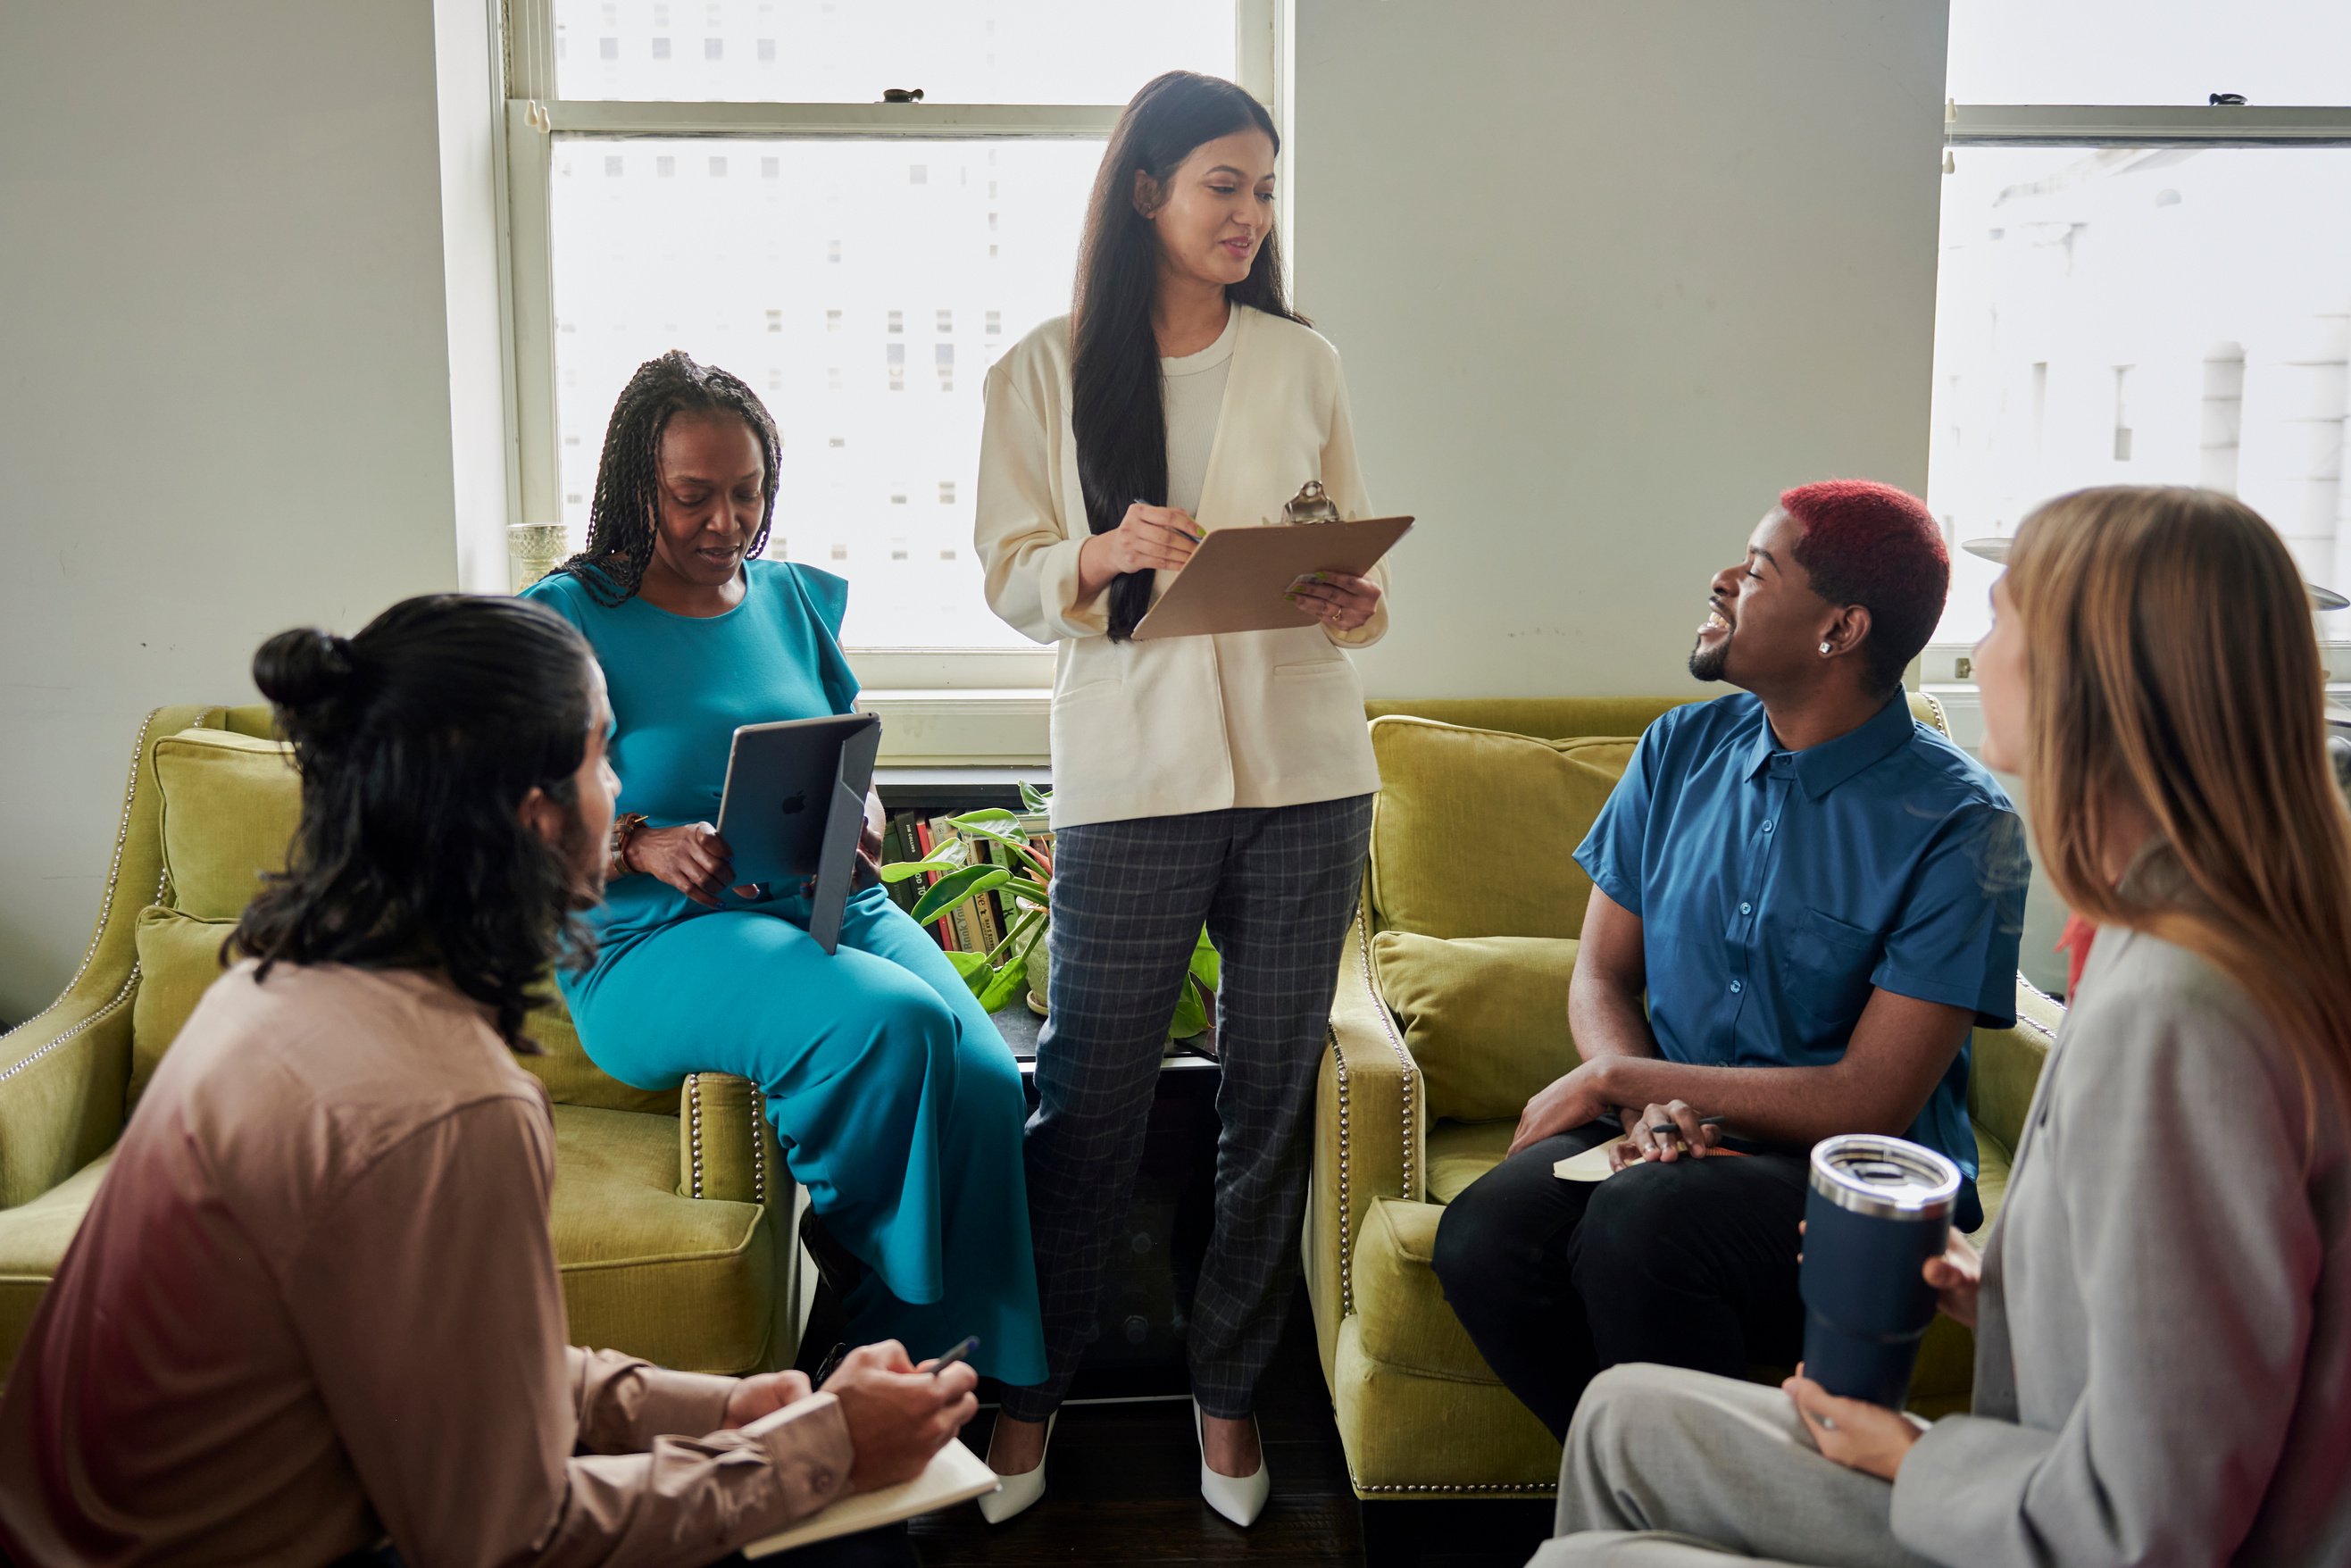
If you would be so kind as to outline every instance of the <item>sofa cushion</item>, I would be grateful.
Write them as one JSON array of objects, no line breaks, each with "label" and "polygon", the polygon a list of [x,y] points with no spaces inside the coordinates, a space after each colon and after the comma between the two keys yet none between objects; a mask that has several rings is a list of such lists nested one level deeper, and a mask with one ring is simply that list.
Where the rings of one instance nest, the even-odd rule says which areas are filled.
[{"label": "sofa cushion", "polygon": [[[684,1197],[677,1195],[677,1123],[672,1118],[559,1105],[554,1111],[557,1158],[550,1220],[573,1340],[688,1370],[741,1374],[769,1363],[778,1285],[774,1228],[759,1205]],[[0,1368],[13,1362],[38,1303],[98,1191],[110,1152],[30,1203],[0,1212]]]},{"label": "sofa cushion", "polygon": [[[299,819],[299,781],[291,749],[277,741],[223,729],[195,728],[165,737],[154,743],[155,767],[163,801],[162,830],[172,908],[193,920],[235,924],[258,889],[263,873],[282,869]],[[568,1012],[559,998],[532,1014],[526,1031],[542,1046],[542,1054],[519,1059],[523,1066],[543,1081],[556,1102],[621,1110],[676,1113],[677,1092],[632,1089],[603,1073],[583,1051]],[[160,972],[146,961],[147,919],[141,915],[142,986],[137,1004],[131,1100],[134,1104],[166,1048],[217,969],[205,970],[195,961],[206,934],[190,927],[158,932],[159,958],[166,949],[179,959],[165,977],[174,983],[151,1001],[146,992]],[[164,1029],[159,1038],[147,1037],[150,1019]],[[215,950],[226,926],[208,937]]]},{"label": "sofa cushion", "polygon": [[1504,1158],[1516,1130],[1516,1113],[1508,1119],[1476,1123],[1440,1121],[1431,1124],[1426,1137],[1426,1189],[1431,1203],[1447,1204]]},{"label": "sofa cushion", "polygon": [[517,1063],[542,1082],[554,1103],[610,1110],[648,1113],[676,1117],[681,1099],[677,1089],[648,1090],[636,1088],[611,1077],[596,1065],[580,1042],[573,1019],[559,997],[555,997],[526,1017],[525,1034],[541,1048],[537,1054],[517,1056]]},{"label": "sofa cushion", "polygon": [[235,921],[202,921],[158,904],[141,911],[134,932],[141,980],[133,999],[131,1060],[126,1105],[135,1107],[164,1054],[209,987],[223,973],[222,947],[235,927]]},{"label": "sofa cushion", "polygon": [[1362,1494],[1385,1500],[1424,1497],[1454,1500],[1514,1495],[1548,1501],[1556,1496],[1561,1449],[1543,1425],[1506,1386],[1489,1379],[1472,1382],[1419,1372],[1382,1361],[1367,1352],[1368,1321],[1357,1316],[1347,1318],[1338,1332],[1332,1379],[1335,1416],[1351,1479]]},{"label": "sofa cushion", "polygon": [[683,1370],[733,1374],[756,1369],[768,1362],[778,1284],[774,1230],[759,1204],[695,1198],[678,1194],[678,1124],[671,1117],[561,1104],[554,1108],[557,1174],[551,1201],[551,1224],[574,1343],[616,1349]]},{"label": "sofa cushion", "polygon": [[1352,1282],[1356,1318],[1363,1325],[1363,1349],[1373,1360],[1427,1375],[1473,1383],[1499,1383],[1448,1304],[1430,1262],[1442,1206],[1405,1199],[1375,1199],[1361,1224],[1353,1256]]},{"label": "sofa cushion", "polygon": [[37,1306],[93,1199],[112,1157],[111,1149],[56,1186],[20,1206],[0,1211],[0,1377],[14,1362],[29,1329]]},{"label": "sofa cushion", "polygon": [[1338,1353],[1330,1375],[1341,1442],[1347,1452],[1347,1474],[1362,1494],[1380,1500],[1488,1498],[1542,1498],[1546,1503],[1559,1495],[1559,1440],[1500,1383],[1470,1383],[1390,1364],[1364,1350],[1364,1319],[1353,1315],[1338,1330]]},{"label": "sofa cushion", "polygon": [[299,780],[290,747],[271,740],[215,729],[189,729],[158,739],[152,750],[162,801],[163,850],[172,906],[198,919],[235,921],[259,890],[263,873],[283,869],[299,815]]},{"label": "sofa cushion", "polygon": [[1403,716],[1373,720],[1370,730],[1383,781],[1375,806],[1371,860],[1374,906],[1381,927],[1447,938],[1489,936],[1576,938],[1592,883],[1572,859],[1632,755],[1635,741],[1614,738],[1546,740]]},{"label": "sofa cushion", "polygon": [[1518,1116],[1530,1098],[1581,1061],[1570,1036],[1566,1009],[1577,945],[1573,939],[1506,936],[1447,939],[1387,929],[1374,936],[1373,956],[1380,993],[1401,1022],[1408,1049],[1424,1075],[1430,1112],[1438,1116],[1469,1121]]}]

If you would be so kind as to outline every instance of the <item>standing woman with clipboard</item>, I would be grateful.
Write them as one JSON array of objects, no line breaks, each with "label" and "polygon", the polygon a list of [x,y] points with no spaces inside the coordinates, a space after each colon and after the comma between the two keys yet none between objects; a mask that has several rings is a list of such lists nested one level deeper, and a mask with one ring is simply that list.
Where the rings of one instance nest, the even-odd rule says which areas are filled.
[{"label": "standing woman with clipboard", "polygon": [[1041,1496],[1049,1425],[1095,1325],[1102,1271],[1133,1185],[1170,1019],[1203,924],[1221,954],[1216,1223],[1190,1314],[1189,1355],[1206,1500],[1238,1524],[1253,1522],[1270,1490],[1252,1413],[1255,1386],[1280,1335],[1297,1275],[1313,1091],[1345,930],[1353,912],[1378,780],[1356,675],[1343,649],[1368,645],[1384,632],[1384,574],[1301,579],[1290,590],[1318,623],[1285,630],[1133,640],[1134,628],[1209,528],[1270,522],[1304,480],[1319,479],[1344,516],[1367,511],[1337,352],[1287,307],[1272,229],[1277,135],[1267,110],[1229,81],[1176,71],[1145,85],[1114,130],[1092,195],[1071,316],[1031,331],[988,374],[976,535],[991,606],[1009,625],[1060,650],[1051,724],[1056,849],[1049,1005],[1025,1148],[1050,1375],[1041,1385],[1008,1389],[989,1455],[1006,1487],[981,1505],[992,1520],[1008,1519]]}]

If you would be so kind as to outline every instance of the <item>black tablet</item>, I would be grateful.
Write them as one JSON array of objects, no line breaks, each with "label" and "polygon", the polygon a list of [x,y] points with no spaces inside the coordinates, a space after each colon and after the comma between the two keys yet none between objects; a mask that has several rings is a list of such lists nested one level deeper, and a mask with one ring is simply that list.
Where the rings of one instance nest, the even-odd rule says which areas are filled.
[{"label": "black tablet", "polygon": [[880,718],[870,715],[849,715],[741,727],[735,731],[716,828],[732,853],[732,876],[735,883],[768,883],[778,893],[789,893],[811,877],[816,878],[809,931],[829,955],[836,950],[846,902],[855,873],[856,854],[881,735]]}]

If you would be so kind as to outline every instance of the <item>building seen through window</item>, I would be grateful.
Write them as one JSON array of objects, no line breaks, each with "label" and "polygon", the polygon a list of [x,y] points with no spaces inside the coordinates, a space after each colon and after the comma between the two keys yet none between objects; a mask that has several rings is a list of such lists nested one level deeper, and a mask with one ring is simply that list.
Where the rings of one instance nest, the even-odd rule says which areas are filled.
[{"label": "building seen through window", "polygon": [[[747,183],[725,177],[720,157],[684,140],[606,141],[561,136],[553,148],[551,213],[559,377],[556,411],[565,520],[583,531],[604,426],[621,386],[640,361],[674,346],[741,376],[766,400],[784,437],[776,529],[798,558],[844,573],[852,583],[848,638],[859,647],[1027,647],[987,609],[970,540],[985,371],[1030,326],[1067,311],[1081,214],[1102,144],[1092,140],[954,141],[922,144],[831,139],[727,144],[726,167],[774,164],[776,175]],[[905,181],[910,157],[931,170],[925,183]],[[879,549],[885,529],[906,548]],[[940,504],[909,507],[917,492]]]},{"label": "building seen through window", "polygon": [[[2351,388],[2351,149],[1960,148],[1945,188],[1928,500],[1954,542],[2010,533],[2037,502],[2072,488],[2110,483],[2202,485],[2236,493],[2279,528],[2308,578],[2335,587],[2351,584],[2351,495],[2343,479]],[[1939,643],[1971,642],[1988,627],[1991,564],[1959,556]]]},{"label": "building seen through window", "polygon": [[[1951,0],[1948,94],[1960,107],[2017,106],[2009,116],[2052,123],[2084,106],[2131,106],[2182,133],[2177,145],[2101,145],[2094,135],[2036,146],[1960,144],[1943,180],[1928,499],[1953,542],[2009,534],[2038,502],[2074,488],[2114,483],[2199,485],[2239,495],[2278,527],[2309,579],[2351,586],[2351,492],[2343,482],[2351,358],[2351,146],[2200,142],[2214,93],[2239,94],[2254,109],[2330,108],[2351,125],[2351,5],[2304,0]],[[1971,643],[1988,627],[1992,564],[1955,554],[1952,594],[1938,643]],[[2322,637],[2351,638],[2351,612],[2320,619]]]}]

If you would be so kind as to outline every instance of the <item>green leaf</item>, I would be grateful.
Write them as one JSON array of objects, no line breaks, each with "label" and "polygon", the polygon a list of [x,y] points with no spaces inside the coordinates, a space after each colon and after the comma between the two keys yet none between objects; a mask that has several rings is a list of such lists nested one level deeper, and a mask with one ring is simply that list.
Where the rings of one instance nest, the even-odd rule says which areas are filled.
[{"label": "green leaf", "polygon": [[1015,876],[1004,883],[1005,890],[1029,901],[1041,909],[1050,904],[1049,888],[1031,879]]},{"label": "green leaf", "polygon": [[1027,964],[1025,957],[1012,961],[995,970],[985,986],[976,992],[982,1009],[992,1013],[1009,1004],[1025,991]]},{"label": "green leaf", "polygon": [[1040,909],[1031,909],[1018,915],[1003,938],[988,955],[990,962],[998,965],[1025,956],[1046,921],[1046,913]]},{"label": "green leaf", "polygon": [[1029,847],[1024,837],[1000,831],[983,823],[974,823],[967,830],[973,837],[990,840],[1008,846],[1013,853],[1027,862],[1039,878],[1047,875],[1046,867]]},{"label": "green leaf", "polygon": [[1215,994],[1220,977],[1220,957],[1204,928],[1197,939],[1170,1028],[1171,1039],[1186,1040],[1203,1033],[1207,1026],[1207,998]]},{"label": "green leaf", "polygon": [[925,890],[911,913],[918,924],[928,925],[967,900],[1010,880],[1010,873],[998,865],[973,865],[954,871]]},{"label": "green leaf", "polygon": [[1024,781],[1018,786],[1024,807],[1032,811],[1046,810],[1050,804],[1049,794]]},{"label": "green leaf", "polygon": [[957,950],[948,950],[945,955],[950,963],[977,994],[990,974],[985,955]]},{"label": "green leaf", "polygon": [[1199,941],[1192,949],[1192,977],[1213,991],[1225,972],[1225,961],[1216,955],[1216,943],[1211,943],[1206,931],[1200,931]]},{"label": "green leaf", "polygon": [[929,860],[890,862],[880,867],[880,875],[884,883],[893,884],[929,873],[948,869],[940,862]]},{"label": "green leaf", "polygon": [[1175,1040],[1188,1040],[1204,1032],[1207,1027],[1207,1015],[1195,981],[1187,977],[1171,1020],[1169,1034]]},{"label": "green leaf", "polygon": [[1006,808],[987,808],[952,817],[949,821],[956,826],[970,826],[982,823],[1006,821],[1018,822],[1019,813]]}]

